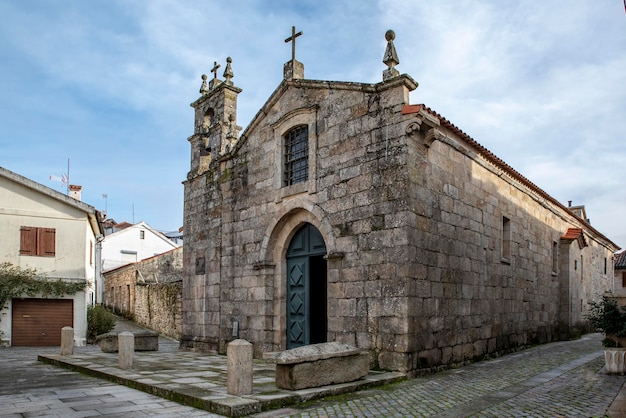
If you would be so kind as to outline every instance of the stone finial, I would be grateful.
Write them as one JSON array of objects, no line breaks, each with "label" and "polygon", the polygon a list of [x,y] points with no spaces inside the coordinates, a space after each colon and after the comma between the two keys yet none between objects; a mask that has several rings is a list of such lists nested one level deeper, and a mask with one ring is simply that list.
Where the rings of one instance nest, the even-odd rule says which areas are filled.
[{"label": "stone finial", "polygon": [[399,71],[394,68],[395,66],[399,64],[399,61],[395,47],[393,43],[395,36],[395,32],[392,30],[388,30],[385,34],[385,38],[387,41],[387,45],[383,59],[383,63],[389,67],[383,71],[383,82],[399,75]]},{"label": "stone finial", "polygon": [[199,91],[201,95],[205,95],[209,93],[210,90],[207,83],[207,76],[206,74],[202,74],[201,79],[202,77],[202,83]]},{"label": "stone finial", "polygon": [[223,76],[225,79],[225,83],[228,85],[233,85],[233,83],[231,80],[234,76],[232,69],[231,62],[232,64],[232,59],[231,57],[227,57],[226,62],[227,60],[227,63]]}]

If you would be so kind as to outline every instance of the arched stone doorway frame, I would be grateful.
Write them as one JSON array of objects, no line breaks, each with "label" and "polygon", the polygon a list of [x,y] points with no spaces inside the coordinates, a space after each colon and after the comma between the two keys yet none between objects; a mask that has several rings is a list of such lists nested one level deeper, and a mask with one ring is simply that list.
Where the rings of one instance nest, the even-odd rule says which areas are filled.
[{"label": "arched stone doorway frame", "polygon": [[306,223],[313,225],[321,234],[326,246],[327,253],[332,253],[337,248],[332,228],[325,213],[322,208],[303,198],[296,198],[284,203],[276,215],[276,222],[268,227],[264,238],[261,244],[261,253],[264,258],[264,263],[274,265],[273,284],[273,322],[272,327],[273,331],[273,345],[282,350],[286,349],[286,290],[287,286],[286,257],[288,247],[293,237],[300,227]]}]

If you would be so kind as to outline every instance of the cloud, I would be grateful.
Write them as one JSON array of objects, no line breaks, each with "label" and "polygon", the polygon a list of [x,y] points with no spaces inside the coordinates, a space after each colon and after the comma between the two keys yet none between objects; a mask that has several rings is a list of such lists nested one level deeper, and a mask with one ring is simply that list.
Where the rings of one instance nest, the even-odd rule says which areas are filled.
[{"label": "cloud", "polygon": [[[520,1],[516,2],[470,1],[410,2],[388,0],[381,3],[381,8],[396,25],[396,46],[400,55],[400,69],[413,75],[421,85],[412,95],[413,100],[431,106],[538,185],[561,201],[574,200],[598,211],[589,214],[604,231],[614,232],[618,214],[626,199],[623,182],[626,172],[620,157],[626,150],[622,138],[626,128],[626,89],[626,52],[623,47],[626,40],[623,29],[623,6],[578,1],[575,7],[566,7],[559,2]],[[413,19],[401,19],[397,16],[411,16]]]},{"label": "cloud", "polygon": [[[626,172],[618,158],[626,152],[622,133],[626,131],[626,57],[623,6],[618,2],[579,1],[574,3],[526,0],[507,2],[492,0],[443,0],[435,2],[398,0],[321,2],[277,0],[269,3],[259,0],[201,3],[189,0],[57,2],[32,0],[26,3],[0,1],[0,14],[5,18],[0,29],[0,90],[0,140],[8,168],[43,182],[51,174],[59,175],[70,156],[76,180],[86,183],[83,195],[103,204],[100,193],[109,193],[109,213],[117,208],[127,215],[130,198],[147,211],[142,219],[175,230],[182,221],[182,182],[189,167],[189,137],[193,128],[193,111],[188,105],[199,97],[200,78],[217,61],[224,69],[226,57],[233,57],[234,83],[243,89],[238,102],[238,124],[245,127],[281,81],[283,64],[292,56],[290,46],[284,43],[293,25],[305,34],[297,40],[296,58],[304,63],[306,78],[376,83],[382,81],[385,30],[394,28],[401,72],[411,74],[421,85],[411,96],[412,103],[426,103],[559,200],[575,200],[590,207],[589,216],[605,231],[611,231],[626,198],[621,192]],[[616,226],[615,233],[626,235],[626,227]]]}]

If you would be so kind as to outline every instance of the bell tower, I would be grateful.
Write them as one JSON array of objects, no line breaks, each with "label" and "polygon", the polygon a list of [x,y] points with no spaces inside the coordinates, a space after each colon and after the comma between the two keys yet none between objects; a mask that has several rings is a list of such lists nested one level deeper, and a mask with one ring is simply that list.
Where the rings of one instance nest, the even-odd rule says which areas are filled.
[{"label": "bell tower", "polygon": [[191,146],[191,169],[188,175],[188,179],[201,175],[209,169],[212,161],[217,161],[219,157],[229,153],[234,145],[242,128],[236,124],[237,108],[237,97],[242,90],[233,84],[232,58],[228,56],[226,67],[223,74],[224,80],[220,80],[216,73],[221,66],[216,61],[211,71],[214,77],[207,83],[207,76],[203,73],[200,91],[201,97],[191,104],[195,111],[194,133],[189,139]]}]

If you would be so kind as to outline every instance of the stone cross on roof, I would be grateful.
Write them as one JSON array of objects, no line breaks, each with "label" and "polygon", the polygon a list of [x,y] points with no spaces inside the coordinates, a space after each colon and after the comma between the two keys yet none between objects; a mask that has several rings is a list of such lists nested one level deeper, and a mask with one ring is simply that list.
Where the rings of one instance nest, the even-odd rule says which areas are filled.
[{"label": "stone cross on roof", "polygon": [[292,26],[292,34],[289,38],[285,39],[285,43],[293,42],[292,43],[292,62],[295,61],[295,56],[296,38],[302,35],[304,33],[301,31],[297,33],[296,32],[295,26]]},{"label": "stone cross on roof", "polygon": [[[214,60],[214,65],[211,71],[213,73],[213,77],[208,84],[208,87],[206,84],[206,77],[207,76],[203,75],[203,84],[201,88],[200,93],[203,95],[207,94],[211,91],[218,87],[222,82],[218,79],[217,70],[222,66],[215,61]],[[232,74],[231,77],[232,79]]]},{"label": "stone cross on roof", "polygon": [[212,73],[214,73],[214,79],[217,79],[217,70],[222,66],[215,61],[214,60],[214,65],[212,69],[211,70]]},{"label": "stone cross on roof", "polygon": [[285,39],[285,43],[292,42],[292,55],[291,60],[284,64],[284,69],[283,71],[285,80],[304,79],[304,66],[301,62],[296,61],[295,56],[296,38],[302,35],[304,33],[301,31],[296,33],[296,29],[295,26],[292,26],[292,33],[289,38]]}]

